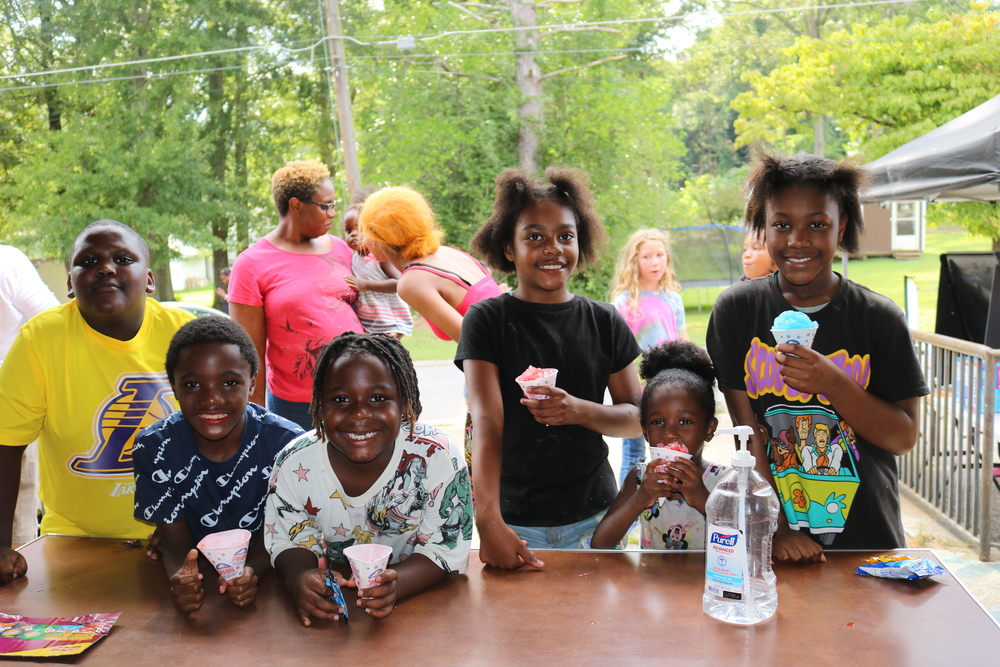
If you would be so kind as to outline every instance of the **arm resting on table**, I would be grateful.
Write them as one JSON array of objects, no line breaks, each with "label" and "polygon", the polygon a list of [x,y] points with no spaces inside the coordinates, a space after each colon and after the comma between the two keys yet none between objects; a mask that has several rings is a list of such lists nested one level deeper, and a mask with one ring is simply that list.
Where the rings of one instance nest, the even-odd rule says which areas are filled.
[{"label": "arm resting on table", "polygon": [[26,447],[0,445],[0,583],[7,583],[18,577],[24,576],[27,571],[27,563],[23,556],[11,548],[12,542],[13,520],[19,492],[22,456]]}]

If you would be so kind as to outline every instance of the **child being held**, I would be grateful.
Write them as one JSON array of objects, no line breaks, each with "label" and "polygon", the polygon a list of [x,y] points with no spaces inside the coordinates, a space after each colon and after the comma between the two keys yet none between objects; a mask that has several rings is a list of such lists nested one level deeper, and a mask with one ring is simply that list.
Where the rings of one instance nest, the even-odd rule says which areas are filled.
[{"label": "child being held", "polygon": [[229,583],[219,576],[218,586],[238,607],[251,604],[256,596],[258,578],[271,569],[261,536],[267,487],[277,453],[303,430],[297,425],[249,402],[260,361],[252,341],[244,328],[229,318],[208,315],[181,326],[170,342],[165,361],[166,373],[181,409],[138,434],[133,450],[136,485],[134,518],[156,524],[162,556],[176,606],[186,614],[200,608],[204,597],[196,543],[210,533],[240,528],[251,532],[252,538],[244,576]]},{"label": "child being held", "polygon": [[[387,335],[344,333],[325,346],[316,361],[311,412],[315,430],[300,437],[280,454],[266,508],[265,545],[296,606],[302,624],[309,627],[312,617],[336,621],[345,610],[333,603],[320,557],[330,563],[345,564],[344,549],[355,544],[377,543],[393,547],[388,569],[377,576],[378,586],[358,591],[358,605],[375,619],[391,614],[397,599],[415,594],[445,579],[450,572],[465,573],[472,536],[471,486],[462,451],[447,435],[417,422],[421,407],[415,369],[407,351],[396,339]],[[356,588],[356,583],[333,573],[339,584]]]},{"label": "child being held", "polygon": [[353,252],[352,259],[352,276],[344,276],[345,281],[358,292],[358,297],[353,306],[366,333],[386,333],[400,339],[405,335],[412,335],[413,323],[409,308],[397,294],[397,283],[400,273],[389,261],[379,262],[368,251],[363,242],[358,227],[360,204],[354,204],[344,213],[343,222],[345,240]]},{"label": "child being held", "polygon": [[718,422],[715,417],[714,368],[706,351],[689,341],[673,341],[651,349],[643,355],[639,373],[647,382],[640,404],[640,418],[644,434],[651,446],[683,445],[691,457],[671,460],[655,459],[647,465],[640,462],[631,469],[617,497],[595,532],[591,544],[593,548],[613,548],[621,542],[637,517],[641,530],[641,547],[657,549],[705,549],[705,503],[727,468],[703,460],[701,454],[705,442],[712,440]]}]

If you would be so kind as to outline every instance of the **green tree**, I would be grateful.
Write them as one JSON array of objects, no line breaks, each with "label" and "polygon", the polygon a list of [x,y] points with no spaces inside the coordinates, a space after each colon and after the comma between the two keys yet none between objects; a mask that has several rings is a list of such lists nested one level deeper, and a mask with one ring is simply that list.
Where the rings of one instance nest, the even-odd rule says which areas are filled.
[{"label": "green tree", "polygon": [[[738,96],[732,105],[739,111],[737,146],[759,140],[789,150],[809,131],[807,119],[819,112],[831,116],[844,138],[843,151],[870,161],[926,133],[1000,93],[1000,13],[981,6],[972,12],[947,16],[940,11],[930,11],[923,22],[899,15],[871,26],[859,25],[833,34],[825,41],[802,38],[785,51],[791,61],[766,75],[749,76],[752,89]],[[994,248],[1000,250],[1000,219],[994,205],[971,202],[930,205],[927,219],[933,224],[959,224],[974,234],[994,239]]]},{"label": "green tree", "polygon": [[[763,76],[789,62],[790,57],[784,48],[793,45],[797,39],[831,40],[833,34],[855,25],[876,24],[896,15],[918,20],[932,7],[945,7],[952,11],[965,11],[969,6],[967,1],[920,2],[853,6],[819,0],[796,2],[789,0],[690,0],[683,9],[693,12],[683,26],[697,35],[695,42],[662,65],[675,91],[671,109],[678,130],[682,131],[688,151],[684,161],[689,174],[723,173],[746,162],[745,143],[736,142],[737,134],[733,126],[738,114],[730,105],[738,95],[749,90],[754,76]],[[836,123],[821,109],[801,113],[796,119],[795,132],[788,131],[776,144],[792,152],[799,150],[839,154],[843,140]]]},{"label": "green tree", "polygon": [[905,17],[895,17],[872,26],[860,25],[832,34],[826,42],[803,37],[784,51],[791,61],[766,75],[750,75],[751,90],[738,96],[733,103],[740,116],[736,123],[738,146],[758,140],[782,146],[802,130],[808,117],[820,113],[831,115],[846,138],[845,150],[873,159],[921,135],[997,94],[1000,90],[1000,13],[978,11],[967,14],[944,17],[938,11],[930,14],[928,23],[913,21]]}]

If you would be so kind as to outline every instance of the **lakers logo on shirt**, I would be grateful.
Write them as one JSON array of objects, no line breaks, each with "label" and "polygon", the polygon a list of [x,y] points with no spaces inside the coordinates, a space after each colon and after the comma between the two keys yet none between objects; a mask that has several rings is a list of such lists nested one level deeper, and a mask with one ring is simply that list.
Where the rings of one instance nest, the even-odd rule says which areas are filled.
[{"label": "lakers logo on shirt", "polygon": [[73,473],[87,477],[112,477],[131,476],[133,472],[132,448],[135,436],[143,429],[175,411],[176,406],[166,373],[129,373],[120,375],[115,384],[116,390],[107,398],[96,412],[94,420],[94,443],[89,452],[78,454],[71,458],[67,465]]}]

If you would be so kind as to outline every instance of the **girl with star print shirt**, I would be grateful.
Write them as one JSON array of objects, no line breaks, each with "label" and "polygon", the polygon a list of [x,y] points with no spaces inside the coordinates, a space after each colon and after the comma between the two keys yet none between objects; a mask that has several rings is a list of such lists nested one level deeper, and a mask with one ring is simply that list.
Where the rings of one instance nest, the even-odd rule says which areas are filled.
[{"label": "girl with star print shirt", "polygon": [[404,561],[414,552],[423,554],[447,572],[466,572],[472,534],[472,507],[471,488],[462,450],[446,434],[417,422],[412,440],[406,425],[402,425],[394,447],[393,457],[376,483],[360,496],[348,496],[331,466],[325,441],[311,432],[300,437],[278,455],[272,491],[267,499],[264,531],[265,545],[274,563],[280,553],[288,549],[307,548],[331,562],[347,563],[342,550],[355,544],[376,543],[393,547],[389,565]]}]

